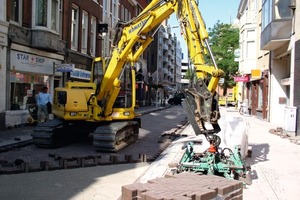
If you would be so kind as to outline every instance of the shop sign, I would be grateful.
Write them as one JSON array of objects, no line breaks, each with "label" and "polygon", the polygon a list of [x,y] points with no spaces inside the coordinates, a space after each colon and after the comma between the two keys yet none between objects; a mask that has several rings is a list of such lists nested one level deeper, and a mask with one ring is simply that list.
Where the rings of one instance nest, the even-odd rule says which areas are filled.
[{"label": "shop sign", "polygon": [[58,72],[72,72],[74,70],[75,66],[74,64],[67,64],[63,63],[65,64],[59,64],[55,67],[55,71]]},{"label": "shop sign", "polygon": [[75,67],[75,65],[73,64],[57,64],[56,68],[55,66],[55,71],[58,72],[73,72]]},{"label": "shop sign", "polygon": [[252,79],[260,79],[261,77],[261,70],[259,69],[252,69],[251,71],[251,75]]},{"label": "shop sign", "polygon": [[74,68],[74,69],[70,74],[70,78],[73,78],[85,80],[90,80],[91,76],[91,72],[86,70],[80,69],[78,69]]},{"label": "shop sign", "polygon": [[57,60],[44,57],[36,55],[26,53],[12,50],[11,53],[11,64],[10,69],[18,71],[26,71],[44,74],[49,74],[49,75],[53,74],[53,63],[57,62]]},{"label": "shop sign", "polygon": [[234,81],[237,82],[249,82],[249,76],[236,76],[238,77],[234,77]]}]

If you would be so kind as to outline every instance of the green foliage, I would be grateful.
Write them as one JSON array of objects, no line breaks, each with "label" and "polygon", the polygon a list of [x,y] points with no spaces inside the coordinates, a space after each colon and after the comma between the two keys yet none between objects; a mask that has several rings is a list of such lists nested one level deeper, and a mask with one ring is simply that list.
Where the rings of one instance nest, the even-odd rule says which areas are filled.
[{"label": "green foliage", "polygon": [[[228,87],[233,87],[235,84],[233,77],[237,74],[238,70],[238,62],[234,61],[234,50],[239,48],[239,29],[232,26],[233,25],[221,23],[218,21],[213,28],[208,29],[210,39],[209,40],[210,46],[212,50],[215,59],[218,67],[224,71],[224,84],[220,87],[224,88],[225,95]],[[210,57],[206,56],[206,62],[212,65],[212,61]]]},{"label": "green foliage", "polygon": [[185,74],[184,78],[187,79],[191,79],[193,76],[194,70],[193,70],[190,68],[188,68]]}]

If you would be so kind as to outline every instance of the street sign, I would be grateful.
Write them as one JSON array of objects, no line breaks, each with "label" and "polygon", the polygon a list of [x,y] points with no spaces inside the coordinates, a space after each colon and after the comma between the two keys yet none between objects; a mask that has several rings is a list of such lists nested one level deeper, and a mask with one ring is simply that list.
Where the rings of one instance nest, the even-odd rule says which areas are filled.
[{"label": "street sign", "polygon": [[224,84],[224,78],[220,78],[219,80],[219,84]]},{"label": "street sign", "polygon": [[75,67],[75,65],[73,64],[67,64],[63,63],[65,64],[57,64],[55,68],[55,71],[58,72],[73,72]]},{"label": "street sign", "polygon": [[73,78],[85,80],[90,80],[91,76],[91,72],[86,70],[80,69],[78,69],[74,68],[74,69],[70,74],[70,78]]}]

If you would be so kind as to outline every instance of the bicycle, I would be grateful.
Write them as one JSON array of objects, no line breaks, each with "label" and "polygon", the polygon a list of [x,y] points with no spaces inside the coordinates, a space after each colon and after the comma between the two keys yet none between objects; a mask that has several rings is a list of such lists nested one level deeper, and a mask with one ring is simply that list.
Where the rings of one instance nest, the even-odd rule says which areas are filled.
[{"label": "bicycle", "polygon": [[249,115],[248,105],[248,101],[246,98],[241,104],[240,108],[239,109],[239,113],[242,115]]}]

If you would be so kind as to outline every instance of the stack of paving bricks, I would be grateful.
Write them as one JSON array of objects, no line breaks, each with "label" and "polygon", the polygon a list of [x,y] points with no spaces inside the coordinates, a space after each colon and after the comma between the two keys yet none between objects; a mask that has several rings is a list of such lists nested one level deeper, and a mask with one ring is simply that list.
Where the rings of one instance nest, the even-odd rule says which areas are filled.
[{"label": "stack of paving bricks", "polygon": [[201,175],[194,173],[184,172],[186,173],[182,173],[170,176],[150,180],[146,183],[134,183],[130,185],[122,186],[122,193],[121,200],[215,200],[239,200],[243,199],[243,183],[239,181],[227,179],[219,176],[209,175]]}]

